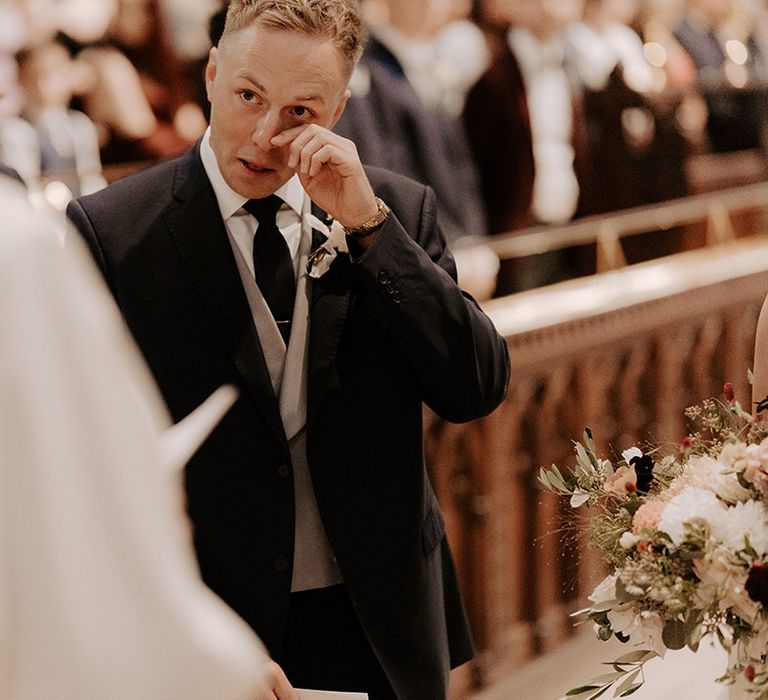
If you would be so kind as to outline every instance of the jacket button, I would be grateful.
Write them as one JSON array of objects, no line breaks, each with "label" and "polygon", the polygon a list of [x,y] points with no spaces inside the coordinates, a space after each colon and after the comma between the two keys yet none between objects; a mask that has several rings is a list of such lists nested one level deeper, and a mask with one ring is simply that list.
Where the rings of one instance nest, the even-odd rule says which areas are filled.
[{"label": "jacket button", "polygon": [[385,270],[381,270],[378,274],[378,279],[379,283],[385,285],[389,284],[390,280],[389,276]]},{"label": "jacket button", "polygon": [[280,479],[287,479],[290,475],[290,470],[288,466],[282,463],[277,470],[277,474]]},{"label": "jacket button", "polygon": [[283,572],[287,570],[289,565],[288,558],[282,555],[279,555],[275,557],[273,565],[275,570],[279,572]]}]

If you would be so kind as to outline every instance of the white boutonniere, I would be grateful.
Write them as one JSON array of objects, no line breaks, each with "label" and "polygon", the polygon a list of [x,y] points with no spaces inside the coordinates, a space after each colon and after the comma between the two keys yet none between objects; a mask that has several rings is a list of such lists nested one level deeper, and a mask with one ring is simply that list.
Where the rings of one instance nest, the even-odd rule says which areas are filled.
[{"label": "white boutonniere", "polygon": [[339,253],[348,253],[349,251],[346,240],[346,233],[343,226],[335,219],[329,227],[312,214],[305,214],[305,220],[312,228],[318,230],[328,239],[309,255],[307,263],[307,272],[310,277],[318,279],[328,270]]}]

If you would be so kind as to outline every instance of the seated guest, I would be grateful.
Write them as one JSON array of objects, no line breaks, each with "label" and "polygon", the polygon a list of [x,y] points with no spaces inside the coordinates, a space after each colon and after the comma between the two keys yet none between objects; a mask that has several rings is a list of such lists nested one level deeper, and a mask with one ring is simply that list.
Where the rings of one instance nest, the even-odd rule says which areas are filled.
[{"label": "seated guest", "polygon": [[93,123],[84,113],[69,108],[75,89],[76,74],[69,53],[61,44],[51,42],[19,52],[17,56],[19,71],[19,82],[23,95],[22,117],[35,129],[35,142],[31,150],[32,161],[19,165],[19,170],[33,187],[55,179],[64,183],[74,196],[95,192],[106,185],[102,172],[97,132]]},{"label": "seated guest", "polygon": [[638,93],[649,93],[657,87],[652,68],[644,56],[641,37],[631,28],[639,10],[639,0],[585,0],[583,20],[570,25],[566,31],[568,45],[580,80],[591,90],[598,91],[606,87],[613,72],[619,69],[626,85]]},{"label": "seated guest", "polygon": [[752,26],[746,8],[742,7],[736,13],[733,0],[690,0],[686,14],[675,31],[676,38],[690,56],[697,70],[697,84],[702,93],[708,107],[707,132],[710,150],[715,153],[757,148],[763,144],[763,132],[766,115],[766,107],[764,93],[768,76],[766,72],[766,57]]},{"label": "seated guest", "polygon": [[664,95],[658,91],[658,76],[644,57],[642,39],[629,25],[634,21],[639,3],[635,0],[586,0],[584,20],[569,27],[567,32],[568,46],[582,90],[585,120],[589,139],[590,167],[594,194],[585,213],[602,213],[656,202],[688,194],[685,167],[687,148],[678,120],[679,97]]},{"label": "seated guest", "polygon": [[109,138],[102,150],[102,159],[106,163],[164,159],[181,153],[195,142],[205,128],[205,121],[201,108],[189,97],[195,93],[187,84],[182,65],[170,41],[158,0],[118,0],[117,13],[102,42],[79,51],[76,56],[93,67],[97,75],[97,82],[83,97],[86,112],[108,132]]},{"label": "seated guest", "polygon": [[486,234],[486,223],[477,185],[477,176],[461,122],[444,108],[435,72],[435,38],[447,19],[439,4],[418,0],[385,0],[384,22],[371,27],[371,35],[363,56],[350,82],[352,95],[334,131],[356,143],[361,160],[366,164],[380,166],[411,177],[434,188],[439,204],[438,218],[449,243],[466,236],[482,236]]},{"label": "seated guest", "polygon": [[500,233],[539,223],[564,223],[576,215],[580,191],[577,170],[583,136],[579,110],[566,66],[561,31],[570,21],[580,16],[580,1],[573,0],[560,4],[531,0],[500,0],[496,4],[496,17],[503,16],[511,26],[507,35],[507,42],[469,94],[463,115],[467,133],[480,172],[482,193],[488,214],[490,233]]},{"label": "seated guest", "polygon": [[[557,3],[540,0],[495,0],[493,17],[506,20],[510,26],[505,42],[487,70],[469,93],[463,115],[466,131],[480,175],[482,197],[488,214],[490,234],[498,234],[537,224],[555,224],[567,222],[575,216],[584,197],[586,146],[584,128],[578,96],[570,79],[561,31],[572,21],[581,16],[581,0],[566,0]],[[560,257],[555,253],[517,272],[512,288],[536,286],[558,278],[564,274]]]},{"label": "seated guest", "polygon": [[0,53],[0,163],[13,171],[27,183],[35,182],[39,175],[39,147],[36,133],[33,127],[20,116],[23,102],[23,97],[18,82],[18,67],[14,58],[8,54]]}]

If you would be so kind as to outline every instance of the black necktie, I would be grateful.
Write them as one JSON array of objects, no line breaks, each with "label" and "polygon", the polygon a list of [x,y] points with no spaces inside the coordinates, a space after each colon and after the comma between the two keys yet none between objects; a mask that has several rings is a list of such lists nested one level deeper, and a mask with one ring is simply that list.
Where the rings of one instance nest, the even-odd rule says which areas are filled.
[{"label": "black necktie", "polygon": [[286,241],[276,224],[276,214],[283,201],[274,194],[262,199],[253,199],[246,202],[243,207],[257,219],[259,225],[254,238],[253,259],[256,281],[272,313],[284,340],[287,346],[290,336],[295,293],[295,277],[293,261]]}]

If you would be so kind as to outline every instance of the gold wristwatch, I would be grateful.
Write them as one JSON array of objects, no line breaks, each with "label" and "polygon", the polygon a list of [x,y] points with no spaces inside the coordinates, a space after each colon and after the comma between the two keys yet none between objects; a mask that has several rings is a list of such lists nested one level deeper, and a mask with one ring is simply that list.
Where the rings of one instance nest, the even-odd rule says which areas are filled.
[{"label": "gold wristwatch", "polygon": [[378,208],[376,214],[359,226],[354,228],[344,227],[347,234],[356,238],[363,238],[374,233],[380,229],[386,221],[391,211],[387,204],[381,198],[375,197]]}]

